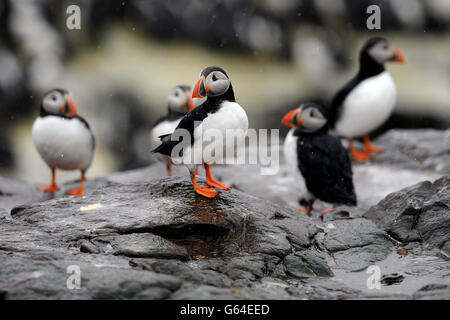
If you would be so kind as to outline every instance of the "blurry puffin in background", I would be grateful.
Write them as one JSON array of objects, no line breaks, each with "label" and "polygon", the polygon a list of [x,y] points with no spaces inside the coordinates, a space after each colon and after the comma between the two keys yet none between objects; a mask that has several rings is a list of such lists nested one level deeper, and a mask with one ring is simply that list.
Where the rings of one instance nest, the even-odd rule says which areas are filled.
[{"label": "blurry puffin in background", "polygon": [[[170,134],[174,131],[185,114],[194,108],[194,103],[191,94],[191,86],[179,85],[170,92],[167,98],[167,103],[168,113],[156,121],[150,134],[151,143],[153,149],[157,148],[161,143],[161,139],[158,137],[165,135]],[[158,154],[156,158],[160,161],[165,162],[168,176],[171,176],[171,165],[172,163],[170,159],[167,155]]]},{"label": "blurry puffin in background", "polygon": [[79,187],[67,190],[67,195],[83,195],[84,189],[85,173],[91,163],[95,146],[95,140],[88,124],[83,118],[77,115],[77,110],[74,103],[70,97],[68,91],[61,89],[54,89],[46,94],[41,102],[40,115],[35,121],[32,128],[32,138],[35,146],[40,155],[51,169],[51,181],[50,185],[39,186],[38,189],[48,192],[53,192],[60,189],[55,181],[55,169],[70,170],[81,170],[81,177]]},{"label": "blurry puffin in background", "polygon": [[[209,149],[211,135],[218,137],[213,133],[220,133],[223,138],[223,146],[227,155],[235,150],[235,139],[225,139],[227,130],[234,130],[238,142],[243,142],[248,129],[248,119],[245,110],[236,102],[233,89],[229,77],[221,67],[211,66],[202,70],[198,81],[195,86],[192,93],[193,98],[207,97],[205,102],[184,116],[173,133],[162,137],[162,144],[152,151],[169,156],[178,163],[183,163],[189,170],[195,192],[209,198],[215,197],[218,193],[213,187],[226,190],[230,189],[230,187],[212,178],[209,165],[224,159],[223,149],[206,154],[205,149],[207,145]],[[196,169],[199,164],[203,164],[205,169],[207,186],[198,186],[196,179]],[[183,131],[190,134],[190,141],[179,141],[178,135],[183,135]],[[184,146],[180,152],[172,155],[172,151],[180,143]]]},{"label": "blurry puffin in background", "polygon": [[[330,134],[326,110],[319,105],[312,103],[306,103],[287,113],[282,120],[283,124],[292,128],[288,133],[284,143],[284,154],[296,180],[301,184],[306,193],[300,204],[306,204],[306,208],[302,206],[298,208],[310,215],[314,200],[318,199],[336,205],[356,206],[357,202],[353,184],[351,162],[348,154],[338,138]],[[322,213],[331,211],[334,207],[320,211]]]},{"label": "blurry puffin in background", "polygon": [[[357,75],[344,86],[334,97],[331,104],[330,117],[330,123],[332,129],[336,135],[349,139],[349,150],[355,160],[362,161],[370,160],[371,153],[380,153],[382,149],[371,144],[369,138],[368,134],[380,126],[388,119],[394,108],[396,101],[396,87],[388,71],[385,70],[384,64],[389,61],[404,62],[403,54],[396,48],[391,45],[385,38],[375,37],[368,40],[360,51],[360,67]],[[352,139],[361,136],[364,138],[364,146],[363,150],[355,150]]]}]

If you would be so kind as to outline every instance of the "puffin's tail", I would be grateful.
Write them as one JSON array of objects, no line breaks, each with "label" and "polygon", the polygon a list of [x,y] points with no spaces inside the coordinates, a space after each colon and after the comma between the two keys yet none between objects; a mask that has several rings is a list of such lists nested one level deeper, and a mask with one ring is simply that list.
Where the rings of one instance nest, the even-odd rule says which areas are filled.
[{"label": "puffin's tail", "polygon": [[171,156],[172,150],[179,142],[180,141],[172,141],[171,138],[171,134],[168,134],[160,136],[159,137],[162,142],[158,147],[151,151],[154,153],[159,153],[164,155]]}]

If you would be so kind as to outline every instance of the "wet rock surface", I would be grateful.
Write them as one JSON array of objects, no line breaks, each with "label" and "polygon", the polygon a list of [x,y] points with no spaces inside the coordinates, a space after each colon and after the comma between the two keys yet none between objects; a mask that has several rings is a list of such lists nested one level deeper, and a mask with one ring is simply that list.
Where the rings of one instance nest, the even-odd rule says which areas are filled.
[{"label": "wet rock surface", "polygon": [[449,247],[450,235],[450,176],[445,176],[433,182],[425,181],[391,194],[367,211],[363,216],[372,220],[387,232],[394,238],[401,242],[406,243],[413,241],[422,241],[435,248],[441,249],[448,255],[450,255]]},{"label": "wet rock surface", "polygon": [[[265,299],[375,299],[379,298],[400,299],[450,299],[449,220],[449,198],[450,178],[432,170],[396,167],[394,154],[391,163],[372,162],[354,167],[359,204],[356,208],[343,207],[321,217],[318,213],[322,205],[319,201],[311,218],[294,208],[299,193],[283,162],[278,173],[271,176],[261,176],[258,166],[215,166],[212,171],[216,178],[233,186],[231,191],[222,191],[214,200],[195,195],[185,168],[174,168],[175,177],[164,177],[164,168],[159,164],[88,181],[85,195],[81,197],[64,196],[65,185],[54,195],[37,192],[34,185],[0,176],[0,296],[5,299]],[[367,268],[373,265],[380,267],[380,276],[402,280],[375,290],[369,289]],[[71,289],[73,270],[80,271],[80,289]]]}]

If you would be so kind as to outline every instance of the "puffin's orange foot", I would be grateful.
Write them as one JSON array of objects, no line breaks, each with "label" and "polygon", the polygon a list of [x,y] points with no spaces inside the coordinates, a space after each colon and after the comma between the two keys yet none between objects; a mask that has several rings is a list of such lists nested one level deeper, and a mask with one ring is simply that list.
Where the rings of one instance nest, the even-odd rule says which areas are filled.
[{"label": "puffin's orange foot", "polygon": [[214,179],[211,179],[206,181],[207,184],[212,187],[212,186],[216,187],[220,189],[226,190],[230,190],[231,188],[231,187],[220,182]]},{"label": "puffin's orange foot", "polygon": [[332,207],[326,208],[320,211],[320,214],[323,215],[323,214],[331,212],[337,208],[338,207],[334,206]]},{"label": "puffin's orange foot", "polygon": [[311,216],[312,207],[311,203],[310,205],[309,203],[307,207],[301,206],[302,205],[295,207],[299,210],[306,213],[309,216]]},{"label": "puffin's orange foot", "polygon": [[364,162],[370,160],[371,157],[369,153],[366,152],[353,149],[350,152],[353,158],[354,159],[360,162]]},{"label": "puffin's orange foot", "polygon": [[383,152],[383,149],[380,147],[373,145],[368,145],[370,146],[365,146],[363,150],[364,151],[370,153],[379,153]]},{"label": "puffin's orange foot", "polygon": [[71,196],[78,195],[83,195],[84,191],[83,187],[78,187],[76,188],[68,189],[66,192],[67,195],[73,195]]},{"label": "puffin's orange foot", "polygon": [[42,185],[38,186],[38,190],[40,190],[46,192],[53,192],[59,190],[59,186],[55,184],[52,184],[48,185]]},{"label": "puffin's orange foot", "polygon": [[195,192],[199,194],[208,198],[213,198],[218,195],[218,192],[216,190],[209,186],[198,186],[194,188]]}]

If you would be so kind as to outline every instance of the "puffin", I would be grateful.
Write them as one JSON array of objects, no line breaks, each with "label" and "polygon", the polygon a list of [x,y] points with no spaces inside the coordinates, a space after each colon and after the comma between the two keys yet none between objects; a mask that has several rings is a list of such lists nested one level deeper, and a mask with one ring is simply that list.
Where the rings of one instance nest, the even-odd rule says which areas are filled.
[{"label": "puffin", "polygon": [[[245,110],[236,101],[232,85],[227,73],[221,68],[216,66],[211,66],[203,69],[200,73],[200,78],[195,85],[192,92],[192,98],[199,98],[206,97],[206,101],[189,112],[183,117],[173,133],[160,137],[162,142],[153,152],[168,156],[177,164],[183,164],[188,168],[195,193],[208,198],[214,198],[219,193],[215,188],[226,190],[232,188],[211,177],[210,165],[221,161],[234,152],[234,147],[244,143],[248,128],[248,119]],[[200,164],[205,167],[206,181],[207,186],[199,186],[196,180],[197,168]],[[222,143],[218,143],[211,147],[211,138],[222,139]],[[227,133],[233,132],[233,139],[226,139]],[[237,137],[238,144],[234,143]]]},{"label": "puffin", "polygon": [[[186,85],[178,85],[168,94],[167,101],[167,107],[168,111],[166,115],[160,118],[154,123],[153,128],[150,133],[151,144],[153,149],[157,148],[161,143],[160,136],[172,133],[176,128],[183,117],[186,113],[194,108],[194,103],[191,94],[191,87]],[[168,177],[172,175],[171,168],[172,163],[169,156],[157,154],[157,159],[160,161],[165,163]]]},{"label": "puffin", "polygon": [[[372,153],[378,153],[383,152],[381,148],[371,144],[368,134],[383,124],[390,116],[394,108],[396,101],[396,87],[390,74],[385,68],[385,62],[396,62],[403,63],[405,59],[400,50],[389,43],[386,39],[379,37],[373,37],[366,42],[360,52],[359,61],[359,70],[355,77],[350,80],[347,84],[336,93],[332,100],[330,110],[330,125],[333,132],[338,136],[344,138],[349,139],[349,150],[353,158],[358,161],[363,162],[370,159]],[[364,146],[362,150],[355,149],[352,139],[362,136],[364,141]]]},{"label": "puffin", "polygon": [[55,169],[68,170],[81,170],[81,176],[80,183],[78,187],[66,190],[66,194],[71,195],[82,195],[84,191],[85,174],[92,161],[95,147],[95,139],[89,125],[86,120],[77,114],[77,109],[67,90],[61,89],[53,89],[44,95],[41,103],[39,116],[35,121],[32,127],[32,138],[35,146],[38,152],[51,170],[51,183],[48,185],[41,185],[37,189],[47,192],[53,192],[59,190],[59,186],[55,183]]},{"label": "puffin", "polygon": [[314,199],[318,199],[334,205],[330,208],[326,208],[319,213],[323,214],[331,211],[339,205],[357,206],[357,200],[354,188],[351,161],[348,153],[341,143],[339,138],[329,133],[328,111],[320,105],[313,103],[304,103],[297,108],[289,111],[283,118],[281,123],[291,128],[285,139],[283,151],[292,173],[302,189],[307,192],[299,202],[299,209],[310,215],[313,208]]}]

